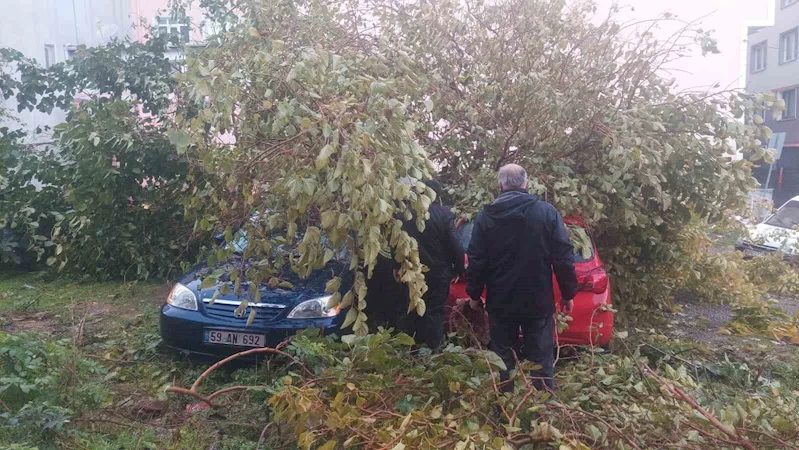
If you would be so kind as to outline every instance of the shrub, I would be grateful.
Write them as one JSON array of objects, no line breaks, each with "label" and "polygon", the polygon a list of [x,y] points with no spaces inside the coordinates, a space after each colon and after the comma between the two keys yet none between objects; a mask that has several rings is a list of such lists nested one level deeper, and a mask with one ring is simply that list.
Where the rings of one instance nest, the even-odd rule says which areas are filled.
[{"label": "shrub", "polygon": [[104,367],[92,360],[83,358],[73,352],[69,340],[52,340],[28,333],[12,334],[0,332],[0,400],[4,407],[0,417],[0,442],[13,442],[35,444],[52,444],[58,431],[63,430],[75,411],[93,409],[104,406],[110,397],[103,380],[106,371]]},{"label": "shrub", "polygon": [[[70,109],[66,122],[55,127],[53,143],[46,146],[24,145],[25,133],[3,130],[0,140],[0,256],[2,261],[31,268],[39,263],[86,277],[101,278],[144,279],[150,276],[167,276],[185,259],[192,259],[198,248],[195,238],[208,237],[185,220],[183,200],[188,189],[188,161],[178,156],[167,139],[166,127],[169,117],[170,97],[175,85],[170,63],[164,54],[166,41],[155,38],[145,44],[115,40],[104,46],[81,50],[75,59],[44,69],[14,50],[0,49],[0,67],[18,73],[16,78],[3,73],[2,95],[6,98],[15,97],[21,109],[49,112],[56,107]],[[93,97],[77,107],[71,106],[72,97],[79,91],[89,91]]]}]

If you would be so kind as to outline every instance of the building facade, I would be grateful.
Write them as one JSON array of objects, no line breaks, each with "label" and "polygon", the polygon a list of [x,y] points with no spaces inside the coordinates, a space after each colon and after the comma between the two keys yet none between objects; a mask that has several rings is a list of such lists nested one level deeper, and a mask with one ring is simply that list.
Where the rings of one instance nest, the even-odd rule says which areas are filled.
[{"label": "building facade", "polygon": [[746,89],[756,92],[772,92],[785,101],[786,107],[782,113],[774,113],[768,110],[764,115],[765,123],[776,133],[785,133],[785,140],[781,155],[771,170],[771,177],[769,177],[769,166],[760,167],[755,173],[763,188],[773,189],[773,202],[778,206],[799,193],[799,121],[797,117],[797,100],[799,85],[799,0],[773,0],[775,3],[773,25],[749,27],[747,35]]},{"label": "building facade", "polygon": [[[46,67],[70,59],[80,45],[93,46],[102,44],[114,37],[126,37],[131,30],[130,9],[130,0],[0,0],[0,9],[3,13],[0,22],[0,47],[9,47],[22,52],[26,57],[34,59]],[[64,121],[65,111],[55,111],[51,114],[24,111],[16,114],[24,129],[32,131],[39,127],[51,127]],[[12,98],[4,101],[4,106],[16,113],[16,102]]]},{"label": "building facade", "polygon": [[[0,46],[16,49],[45,67],[65,61],[73,57],[79,45],[90,47],[104,44],[113,38],[144,41],[153,28],[156,33],[167,33],[178,36],[181,42],[190,45],[200,45],[207,30],[203,25],[203,12],[196,4],[188,9],[184,18],[174,18],[169,9],[170,0],[0,0],[0,11],[4,11],[0,24]],[[20,126],[31,134],[38,128],[52,127],[64,121],[67,112],[58,110],[50,114],[33,111],[16,112],[17,104],[13,98],[6,100],[0,99],[4,107],[15,114],[20,123],[9,128],[16,128]],[[182,47],[174,46],[168,56],[174,60],[181,59]],[[33,140],[48,140],[46,132]]]}]

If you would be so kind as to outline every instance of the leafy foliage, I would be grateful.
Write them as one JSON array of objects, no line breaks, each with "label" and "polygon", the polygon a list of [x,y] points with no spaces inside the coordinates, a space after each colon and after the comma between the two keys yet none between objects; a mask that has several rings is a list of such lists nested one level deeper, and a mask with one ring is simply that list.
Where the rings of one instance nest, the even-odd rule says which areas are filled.
[{"label": "leafy foliage", "polygon": [[[5,410],[0,415],[0,440],[49,444],[56,438],[56,432],[63,430],[76,409],[88,409],[104,406],[108,395],[102,384],[102,377],[106,373],[105,368],[94,361],[78,357],[71,351],[69,341],[54,341],[40,338],[32,334],[11,334],[0,332],[0,397]],[[90,384],[87,379],[94,379]]]},{"label": "leafy foliage", "polygon": [[[675,18],[662,16],[645,27],[618,23],[615,7],[604,21],[593,20],[594,3],[533,0],[521,2],[401,2],[390,0],[353,0],[335,3],[239,0],[232,15],[227,1],[203,0],[215,22],[224,24],[224,32],[208,41],[214,45],[187,61],[188,71],[179,78],[179,93],[193,109],[178,116],[169,138],[179,151],[201,164],[206,175],[194,179],[193,207],[212,205],[215,215],[196,216],[202,229],[233,232],[242,222],[251,245],[252,266],[235,276],[268,281],[286,263],[273,252],[277,244],[304,236],[291,265],[302,276],[345,245],[354,256],[351,268],[369,276],[379,254],[391,255],[403,265],[397,276],[411,286],[411,308],[422,314],[423,272],[412,241],[399,229],[398,219],[413,209],[423,214],[434,195],[420,184],[436,166],[459,210],[467,217],[494,197],[494,170],[511,161],[529,168],[532,190],[550,200],[566,215],[576,212],[589,222],[612,272],[620,303],[629,311],[666,307],[678,282],[659,273],[677,270],[690,259],[679,239],[694,215],[713,222],[743,204],[747,190],[753,186],[750,161],[730,158],[736,151],[751,152],[757,158],[771,158],[760,146],[770,135],[768,128],[736,122],[760,100],[779,108],[774,99],[755,98],[739,93],[675,92],[663,68],[697,44],[705,51],[716,51],[714,41],[703,31],[688,25],[666,41],[657,41],[651,30]],[[364,290],[357,288],[337,301],[354,306],[347,321],[360,334],[365,333]],[[258,221],[246,222],[257,211]]]},{"label": "leafy foliage", "polygon": [[170,63],[164,54],[166,43],[163,39],[153,39],[146,43],[115,41],[105,46],[82,50],[76,58],[45,70],[16,52],[4,49],[0,52],[0,60],[18,73],[18,77],[5,76],[2,91],[6,98],[14,96],[20,108],[48,112],[56,108],[70,108],[75,92],[88,92],[91,97],[78,106],[72,106],[66,122],[55,127],[52,145],[43,146],[24,144],[24,133],[5,131],[0,140],[0,239],[2,260],[31,266],[32,260],[89,277],[146,278],[151,275],[165,276],[177,267],[180,257],[191,257],[197,249],[195,238],[208,236],[193,231],[184,219],[182,202],[186,188],[187,161],[178,157],[168,139],[163,121],[166,117],[175,83]]},{"label": "leafy foliage", "polygon": [[[747,366],[724,361],[715,369],[720,378],[715,381],[700,380],[672,359],[644,357],[635,349],[628,356],[588,354],[565,366],[557,375],[560,388],[556,394],[531,391],[522,371],[516,371],[516,391],[502,394],[496,375],[501,362],[493,353],[449,345],[439,354],[418,355],[410,353],[411,337],[381,331],[367,336],[319,337],[309,332],[295,338],[286,350],[297,357],[316,355],[304,365],[310,372],[292,370],[266,389],[274,393],[270,400],[274,422],[267,423],[274,446],[315,449],[362,448],[484,448],[488,449],[521,448],[526,445],[580,449],[595,448],[662,448],[666,447],[713,448],[719,445],[746,448],[786,448],[797,444],[797,395],[780,387],[778,383],[753,376]],[[744,373],[749,381],[744,386],[739,382]]]}]

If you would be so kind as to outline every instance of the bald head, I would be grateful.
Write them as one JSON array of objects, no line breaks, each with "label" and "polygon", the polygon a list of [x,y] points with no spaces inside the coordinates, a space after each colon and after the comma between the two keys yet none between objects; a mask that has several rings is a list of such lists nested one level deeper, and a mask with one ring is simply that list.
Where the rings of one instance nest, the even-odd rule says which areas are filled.
[{"label": "bald head", "polygon": [[502,167],[501,167],[498,173],[498,181],[501,192],[513,190],[526,189],[528,181],[526,171],[520,166],[516,164],[508,164]]}]

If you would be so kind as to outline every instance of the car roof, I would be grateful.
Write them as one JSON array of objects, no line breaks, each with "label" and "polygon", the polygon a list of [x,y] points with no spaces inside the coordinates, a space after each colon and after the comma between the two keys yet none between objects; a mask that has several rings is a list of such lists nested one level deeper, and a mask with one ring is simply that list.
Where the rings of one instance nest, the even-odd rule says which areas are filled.
[{"label": "car roof", "polygon": [[586,229],[590,229],[590,227],[586,224],[585,220],[581,215],[571,214],[563,219],[565,224],[580,227]]}]

